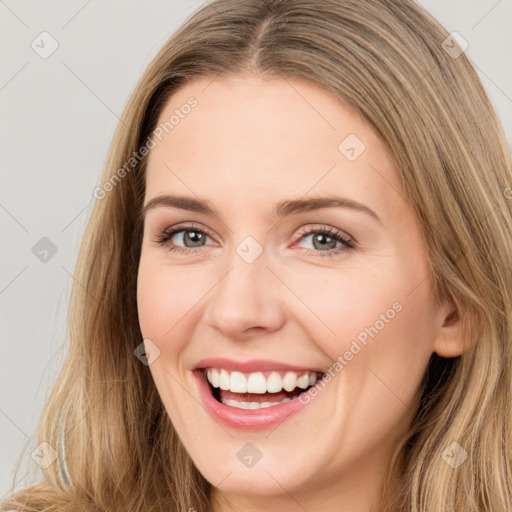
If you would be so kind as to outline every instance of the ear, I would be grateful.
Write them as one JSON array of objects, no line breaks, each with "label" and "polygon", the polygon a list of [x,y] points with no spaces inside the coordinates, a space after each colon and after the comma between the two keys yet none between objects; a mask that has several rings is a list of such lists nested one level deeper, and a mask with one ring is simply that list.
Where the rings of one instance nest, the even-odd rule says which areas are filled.
[{"label": "ear", "polygon": [[463,322],[462,309],[451,298],[447,298],[443,303],[438,306],[436,331],[437,333],[434,342],[433,351],[438,355],[442,357],[449,358],[460,356],[468,347],[468,340]]}]

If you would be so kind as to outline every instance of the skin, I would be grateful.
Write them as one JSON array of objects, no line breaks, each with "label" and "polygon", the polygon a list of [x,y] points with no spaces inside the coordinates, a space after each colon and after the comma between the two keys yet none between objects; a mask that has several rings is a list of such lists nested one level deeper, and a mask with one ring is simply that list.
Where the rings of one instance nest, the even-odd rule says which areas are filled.
[{"label": "skin", "polygon": [[[198,80],[186,85],[171,98],[159,117],[163,123],[193,95],[199,103],[149,153],[144,204],[162,193],[207,199],[219,212],[218,217],[167,207],[153,208],[146,213],[138,280],[138,310],[142,336],[157,345],[161,353],[149,367],[164,405],[184,445],[198,469],[212,485],[212,511],[378,511],[387,464],[416,407],[420,382],[433,352],[448,358],[462,353],[460,320],[452,301],[436,303],[422,239],[422,227],[403,193],[390,152],[368,123],[353,110],[319,87],[296,80],[266,79],[252,73],[224,78]],[[202,406],[191,370],[201,358],[218,356],[244,360],[255,358],[328,369],[366,327],[372,326],[396,302],[403,307],[324,387],[315,399],[272,431],[250,432],[220,426]],[[362,211],[333,207],[274,218],[271,211],[279,201],[336,194],[362,203],[377,213],[381,223]],[[194,222],[209,235],[194,253],[168,252],[173,243],[182,249],[198,246],[180,232],[163,246],[154,241],[163,230],[183,222]],[[300,228],[329,226],[357,240],[355,248],[330,257],[324,255],[342,244],[313,243],[317,235],[300,235]],[[246,236],[252,236],[264,251],[253,263],[246,263],[235,250]],[[337,147],[350,134],[355,134],[367,147],[354,162],[349,160]],[[262,458],[249,469],[236,457],[239,449],[250,441],[262,452]]]}]

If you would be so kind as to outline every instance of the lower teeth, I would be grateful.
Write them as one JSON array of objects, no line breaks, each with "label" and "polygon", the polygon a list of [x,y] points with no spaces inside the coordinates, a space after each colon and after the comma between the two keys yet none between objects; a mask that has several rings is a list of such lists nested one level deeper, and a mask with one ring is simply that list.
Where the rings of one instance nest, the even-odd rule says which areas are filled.
[{"label": "lower teeth", "polygon": [[235,400],[229,399],[221,399],[221,402],[226,405],[242,409],[249,409],[253,410],[275,406],[280,404],[285,403],[291,400],[290,398],[285,398],[278,402],[261,402],[263,403],[256,402],[240,402]]}]

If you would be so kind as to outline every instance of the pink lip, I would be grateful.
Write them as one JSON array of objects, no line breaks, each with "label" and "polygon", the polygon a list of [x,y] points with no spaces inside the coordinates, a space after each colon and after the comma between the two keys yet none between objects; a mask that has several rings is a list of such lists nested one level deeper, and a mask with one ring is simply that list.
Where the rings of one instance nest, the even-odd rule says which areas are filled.
[{"label": "pink lip", "polygon": [[[304,403],[297,398],[281,404],[261,409],[253,410],[240,409],[226,405],[216,400],[212,394],[203,370],[195,369],[193,373],[198,385],[201,398],[206,409],[215,420],[229,428],[248,431],[259,431],[275,427],[295,413],[301,410],[311,402],[311,400]],[[210,366],[217,367],[219,361],[215,360],[217,362]],[[226,366],[220,365],[222,367],[228,369]]]},{"label": "pink lip", "polygon": [[259,360],[237,361],[225,358],[208,358],[200,360],[195,366],[194,369],[205,368],[221,368],[233,371],[238,371],[244,373],[248,373],[260,371],[284,370],[295,371],[310,371],[323,373],[324,369],[313,368],[302,366],[298,366],[267,360]]}]

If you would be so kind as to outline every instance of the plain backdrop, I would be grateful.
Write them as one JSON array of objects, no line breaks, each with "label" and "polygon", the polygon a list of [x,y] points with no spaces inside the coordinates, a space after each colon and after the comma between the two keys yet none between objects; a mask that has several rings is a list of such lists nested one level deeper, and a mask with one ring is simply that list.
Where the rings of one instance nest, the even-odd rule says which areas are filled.
[{"label": "plain backdrop", "polygon": [[[0,73],[0,140],[1,156],[0,221],[2,240],[0,275],[1,340],[0,378],[0,499],[11,490],[14,464],[23,446],[29,443],[25,453],[26,460],[35,446],[35,429],[42,405],[62,361],[68,304],[79,243],[93,204],[92,191],[98,184],[106,153],[123,108],[137,80],[155,53],[192,12],[204,4],[203,0],[144,1],[82,0],[50,0],[43,2],[30,2],[26,0],[0,0],[0,42],[2,50]],[[512,142],[512,0],[422,0],[422,4],[451,32],[456,30],[469,44],[467,53],[477,69],[506,130],[508,140]],[[16,487],[24,485],[25,471],[20,471]]]}]

